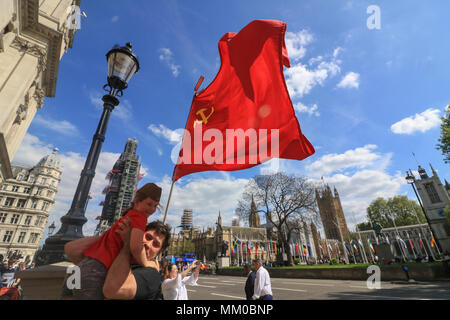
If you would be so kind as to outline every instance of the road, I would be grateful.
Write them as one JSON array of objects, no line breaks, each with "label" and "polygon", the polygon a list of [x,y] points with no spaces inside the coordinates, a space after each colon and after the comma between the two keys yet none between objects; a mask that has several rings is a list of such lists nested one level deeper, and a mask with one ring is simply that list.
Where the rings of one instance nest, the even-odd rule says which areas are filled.
[{"label": "road", "polygon": [[[330,280],[328,279],[304,279],[272,278],[271,281],[274,299],[279,300],[369,300],[450,300],[450,282],[422,282],[414,284],[396,284],[389,282],[381,282],[381,289],[368,289],[365,281]],[[241,277],[200,274],[197,286],[187,286],[189,300],[245,300],[244,288],[246,277]]]}]

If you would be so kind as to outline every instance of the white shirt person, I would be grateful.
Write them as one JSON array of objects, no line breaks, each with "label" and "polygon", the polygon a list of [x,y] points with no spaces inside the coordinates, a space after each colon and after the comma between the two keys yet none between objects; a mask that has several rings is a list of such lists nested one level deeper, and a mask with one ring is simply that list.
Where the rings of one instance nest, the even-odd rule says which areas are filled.
[{"label": "white shirt person", "polygon": [[260,259],[256,259],[252,261],[256,272],[256,276],[254,284],[254,292],[253,297],[252,295],[253,300],[273,300],[270,277],[268,271],[264,268],[262,266]]},{"label": "white shirt person", "polygon": [[[168,264],[164,271],[164,280],[161,287],[164,300],[188,300],[186,285],[197,285],[198,275],[199,275],[200,265],[196,266],[197,259],[185,270],[179,274],[177,266],[174,264]],[[189,276],[187,276],[188,272],[194,268],[196,268],[194,272]]]}]

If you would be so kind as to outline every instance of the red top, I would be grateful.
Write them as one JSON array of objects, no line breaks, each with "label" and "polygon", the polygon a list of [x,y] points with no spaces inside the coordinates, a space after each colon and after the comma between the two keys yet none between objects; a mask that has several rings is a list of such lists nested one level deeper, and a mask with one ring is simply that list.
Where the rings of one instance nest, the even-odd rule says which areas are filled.
[{"label": "red top", "polygon": [[102,235],[101,238],[94,243],[83,252],[84,256],[89,257],[96,259],[104,264],[107,269],[109,268],[119,253],[123,245],[122,241],[119,234],[114,231],[118,228],[118,223],[124,219],[124,217],[129,217],[130,221],[130,225],[131,229],[136,228],[145,231],[146,226],[147,222],[147,217],[142,213],[131,208],[126,215],[115,222],[115,224]]}]

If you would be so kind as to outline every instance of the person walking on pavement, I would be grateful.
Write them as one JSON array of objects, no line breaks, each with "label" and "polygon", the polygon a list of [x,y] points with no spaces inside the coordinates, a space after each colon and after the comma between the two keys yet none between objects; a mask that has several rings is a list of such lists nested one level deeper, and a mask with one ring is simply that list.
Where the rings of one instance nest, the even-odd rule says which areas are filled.
[{"label": "person walking on pavement", "polygon": [[270,277],[268,272],[262,265],[260,259],[254,259],[253,264],[256,274],[254,288],[253,300],[273,300],[273,296],[272,294]]},{"label": "person walking on pavement", "polygon": [[244,267],[244,273],[247,277],[247,279],[245,285],[245,289],[246,299],[249,300],[253,300],[252,297],[254,293],[254,286],[256,275],[251,269],[251,267],[249,264],[245,264]]}]

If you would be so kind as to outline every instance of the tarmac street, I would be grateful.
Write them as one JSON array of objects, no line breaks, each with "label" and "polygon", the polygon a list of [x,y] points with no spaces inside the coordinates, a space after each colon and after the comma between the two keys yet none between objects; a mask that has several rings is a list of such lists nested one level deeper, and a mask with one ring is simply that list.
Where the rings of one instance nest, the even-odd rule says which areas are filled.
[{"label": "tarmac street", "polygon": [[[324,279],[305,279],[271,278],[271,282],[274,299],[279,300],[397,300],[446,300],[450,299],[450,282],[419,282],[411,284],[404,282],[398,282],[394,283],[386,281],[381,283],[381,289],[369,289],[365,281],[336,280]],[[206,275],[200,274],[197,286],[187,286],[189,300],[245,300],[244,285],[245,287],[246,277],[223,276],[217,275]]]}]

